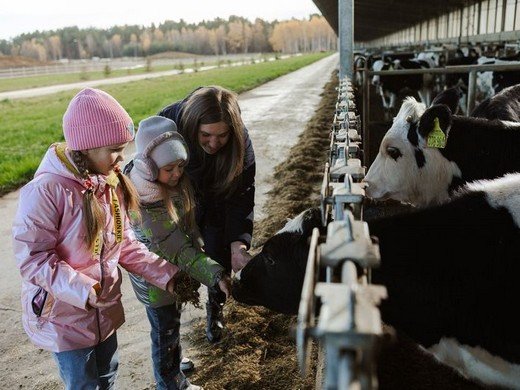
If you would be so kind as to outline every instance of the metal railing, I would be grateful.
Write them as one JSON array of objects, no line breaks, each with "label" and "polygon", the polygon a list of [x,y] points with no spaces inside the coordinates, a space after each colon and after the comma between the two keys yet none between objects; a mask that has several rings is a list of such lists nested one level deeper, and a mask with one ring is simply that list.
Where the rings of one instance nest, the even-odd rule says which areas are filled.
[{"label": "metal railing", "polygon": [[[298,360],[302,373],[307,372],[310,358],[310,343],[313,338],[319,341],[325,352],[325,377],[323,388],[328,390],[361,388],[366,389],[377,389],[376,362],[376,351],[383,331],[378,307],[380,300],[386,297],[386,288],[370,284],[370,269],[380,265],[379,246],[371,240],[367,224],[362,221],[362,205],[365,194],[360,182],[365,174],[365,167],[361,165],[361,140],[359,116],[355,114],[352,85],[348,79],[343,79],[340,83],[336,108],[332,126],[329,158],[326,164],[321,189],[322,224],[327,226],[327,235],[321,238],[318,228],[313,231],[299,310],[296,334],[297,338]],[[318,274],[325,268],[325,282],[319,282]],[[318,317],[315,316],[318,300],[321,304]],[[360,278],[356,266],[363,271]]]}]

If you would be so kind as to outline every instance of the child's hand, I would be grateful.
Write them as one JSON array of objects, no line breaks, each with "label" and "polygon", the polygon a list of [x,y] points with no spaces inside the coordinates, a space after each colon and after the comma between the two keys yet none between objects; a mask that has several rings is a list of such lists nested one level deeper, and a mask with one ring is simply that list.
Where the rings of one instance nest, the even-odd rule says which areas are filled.
[{"label": "child's hand", "polygon": [[108,307],[114,304],[114,301],[118,301],[121,298],[122,294],[118,294],[114,300],[110,301],[106,301],[99,298],[95,289],[91,288],[88,298],[88,306],[92,307],[93,308],[101,308]]},{"label": "child's hand", "polygon": [[176,277],[178,274],[175,275],[175,276],[171,278],[169,282],[167,283],[166,287],[166,291],[173,295],[174,294],[175,286],[176,283],[175,282]]},{"label": "child's hand", "polygon": [[231,280],[230,278],[226,273],[218,283],[218,285],[221,291],[226,294],[226,300],[231,294]]}]

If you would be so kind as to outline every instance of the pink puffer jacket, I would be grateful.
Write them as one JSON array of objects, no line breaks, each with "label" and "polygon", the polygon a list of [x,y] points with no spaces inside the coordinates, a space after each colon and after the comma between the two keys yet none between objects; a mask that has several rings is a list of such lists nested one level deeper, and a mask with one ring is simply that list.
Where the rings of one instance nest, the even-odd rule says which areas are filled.
[{"label": "pink puffer jacket", "polygon": [[[58,352],[94,346],[108,337],[124,323],[124,313],[120,298],[121,274],[118,264],[133,273],[143,276],[147,281],[164,289],[167,283],[178,270],[176,266],[161,259],[136,240],[125,214],[122,191],[117,189],[124,220],[123,242],[116,243],[109,186],[102,175],[91,176],[97,196],[106,214],[106,223],[103,233],[104,244],[100,255],[93,254],[86,245],[83,209],[84,184],[69,171],[58,157],[54,145],[49,148],[38,169],[33,180],[21,189],[18,209],[13,226],[14,251],[22,280],[23,325],[32,342],[38,347],[54,352]],[[113,305],[100,309],[86,308],[89,292],[98,281],[101,286],[100,298],[107,301],[113,301]]]}]

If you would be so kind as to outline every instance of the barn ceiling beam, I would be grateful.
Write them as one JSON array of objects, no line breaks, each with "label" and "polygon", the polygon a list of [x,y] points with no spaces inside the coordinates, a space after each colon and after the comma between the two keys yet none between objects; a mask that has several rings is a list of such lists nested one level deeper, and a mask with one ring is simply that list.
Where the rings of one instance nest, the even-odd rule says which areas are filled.
[{"label": "barn ceiling beam", "polygon": [[[354,0],[354,18],[355,22],[354,33],[354,39],[357,41],[369,41],[412,26],[416,24],[433,18],[459,8],[478,2],[480,0],[453,0],[435,1],[413,0]],[[339,33],[338,14],[338,0],[313,0],[318,8],[337,34]]]}]

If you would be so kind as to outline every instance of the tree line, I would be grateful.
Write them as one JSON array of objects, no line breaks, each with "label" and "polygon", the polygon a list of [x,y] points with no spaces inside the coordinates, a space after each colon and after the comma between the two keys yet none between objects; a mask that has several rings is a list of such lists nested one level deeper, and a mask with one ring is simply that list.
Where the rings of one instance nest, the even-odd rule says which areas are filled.
[{"label": "tree line", "polygon": [[134,25],[114,26],[108,29],[91,28],[81,29],[75,26],[54,30],[21,34],[10,41],[0,39],[0,55],[18,55],[33,58],[40,61],[48,61],[65,59],[113,58],[127,56],[146,56],[169,51],[177,51],[205,55],[219,55],[256,52],[280,52],[285,53],[326,51],[337,50],[337,38],[333,30],[321,15],[311,15],[308,19],[268,22],[258,18],[253,22],[243,17],[231,16],[226,20],[219,18],[190,25],[184,21],[166,21],[158,25],[144,26]]}]

